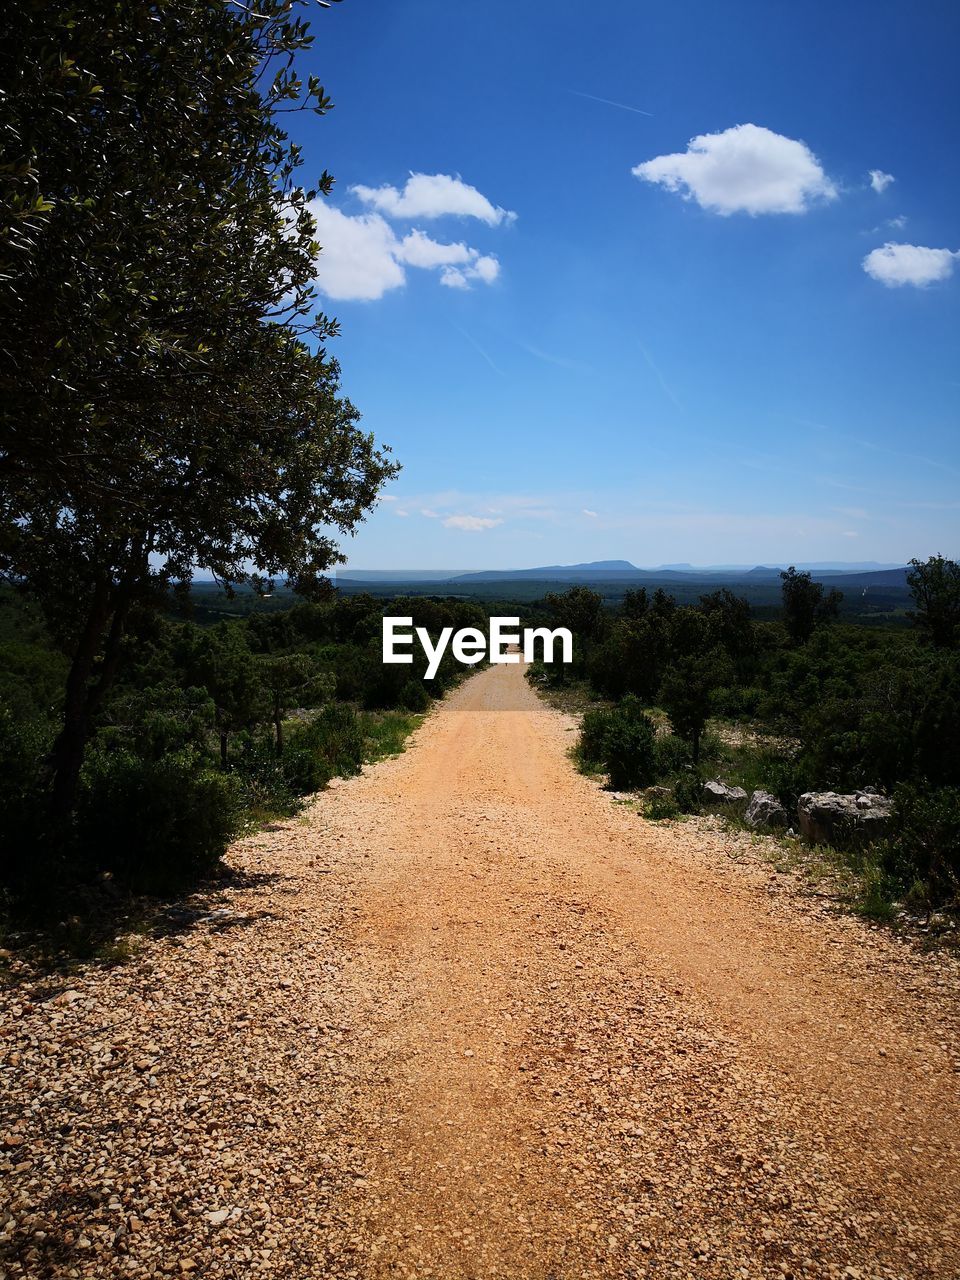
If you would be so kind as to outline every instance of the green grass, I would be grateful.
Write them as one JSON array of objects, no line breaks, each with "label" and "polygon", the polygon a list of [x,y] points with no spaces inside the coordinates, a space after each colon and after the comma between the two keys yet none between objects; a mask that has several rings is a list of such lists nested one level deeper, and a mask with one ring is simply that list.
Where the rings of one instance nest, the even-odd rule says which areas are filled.
[{"label": "green grass", "polygon": [[367,762],[373,762],[399,754],[405,749],[407,737],[424,721],[424,715],[392,710],[380,712],[366,711],[360,712],[358,716],[365,741]]}]

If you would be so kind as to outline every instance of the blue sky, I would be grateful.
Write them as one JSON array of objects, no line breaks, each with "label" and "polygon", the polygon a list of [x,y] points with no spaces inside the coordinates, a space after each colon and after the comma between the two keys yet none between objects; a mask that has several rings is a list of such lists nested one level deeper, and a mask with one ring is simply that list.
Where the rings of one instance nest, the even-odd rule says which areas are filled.
[{"label": "blue sky", "polygon": [[337,107],[326,118],[290,117],[311,174],[327,167],[338,181],[320,216],[318,278],[324,309],[343,325],[332,350],[342,364],[344,390],[405,468],[359,534],[344,545],[352,567],[501,567],[624,557],[638,564],[889,560],[960,551],[959,231],[960,96],[955,90],[960,8],[948,2],[666,3],[452,3],[448,0],[347,0],[313,19],[317,41],[302,67],[318,74]]}]

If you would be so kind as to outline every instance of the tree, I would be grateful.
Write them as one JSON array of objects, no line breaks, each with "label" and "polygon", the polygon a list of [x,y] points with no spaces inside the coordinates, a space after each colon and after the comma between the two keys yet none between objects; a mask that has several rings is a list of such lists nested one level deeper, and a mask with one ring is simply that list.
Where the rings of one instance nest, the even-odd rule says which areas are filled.
[{"label": "tree", "polygon": [[314,225],[309,203],[329,193],[333,179],[324,172],[313,191],[297,184],[300,151],[279,125],[283,110],[327,111],[332,103],[313,76],[305,87],[295,72],[294,55],[312,42],[297,0],[266,0],[251,7],[214,0],[180,0],[174,5],[69,0],[64,5],[15,5],[0,50],[0,131],[9,159],[0,175],[0,571],[37,598],[71,657],[61,729],[52,758],[54,811],[70,811],[92,719],[117,671],[130,610],[189,583],[198,565],[226,585],[266,583],[279,573],[306,592],[339,557],[334,536],[353,531],[396,466],[358,425],[358,412],[339,394],[339,369],[324,347],[337,325],[314,311]]},{"label": "tree", "polygon": [[813,581],[810,573],[799,571],[792,566],[781,572],[784,623],[794,644],[806,644],[818,623],[836,616],[843,594],[834,588],[825,594],[823,585]]},{"label": "tree", "polygon": [[709,620],[714,634],[734,664],[738,678],[744,676],[755,654],[756,645],[751,618],[751,607],[746,599],[736,595],[727,587],[704,595],[699,600],[699,609]]},{"label": "tree", "polygon": [[187,674],[190,681],[206,689],[214,704],[215,711],[214,722],[219,739],[221,767],[227,767],[229,734],[250,728],[265,717],[268,710],[268,700],[261,663],[250,651],[239,628],[226,623],[199,635],[187,655]]},{"label": "tree", "polygon": [[911,570],[907,575],[907,581],[915,606],[908,616],[921,628],[937,648],[954,649],[960,645],[960,565],[937,554],[924,562],[914,559],[910,560]]},{"label": "tree", "polygon": [[[581,670],[590,653],[593,643],[600,635],[603,624],[603,596],[583,586],[575,586],[562,593],[547,593],[544,598],[545,605],[556,618],[559,625],[570,630],[574,639],[574,670]],[[564,667],[561,663],[558,668],[563,679]]]},{"label": "tree", "polygon": [[281,655],[268,655],[259,660],[261,677],[269,698],[275,734],[275,752],[278,757],[283,753],[283,720],[285,713],[294,707],[308,703],[312,705],[331,694],[335,682],[332,676],[320,672],[315,661],[308,655],[300,653]]},{"label": "tree", "polygon": [[679,657],[667,672],[662,683],[659,698],[670,719],[674,732],[691,745],[693,764],[699,764],[700,743],[711,709],[711,696],[729,677],[729,663],[722,652],[714,650],[704,653],[691,653]]}]

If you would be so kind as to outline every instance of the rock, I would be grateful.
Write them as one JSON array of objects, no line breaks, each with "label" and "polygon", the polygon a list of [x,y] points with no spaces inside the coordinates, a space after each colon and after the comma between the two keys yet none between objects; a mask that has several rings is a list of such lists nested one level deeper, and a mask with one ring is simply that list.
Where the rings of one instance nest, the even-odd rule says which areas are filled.
[{"label": "rock", "polygon": [[229,1216],[229,1210],[225,1209],[221,1209],[206,1213],[205,1217],[208,1223],[215,1226],[223,1224]]},{"label": "rock", "polygon": [[746,824],[756,829],[773,827],[786,828],[788,819],[786,811],[774,795],[762,790],[755,790],[750,798],[744,817]]},{"label": "rock", "polygon": [[743,788],[736,786],[729,786],[716,779],[707,781],[703,785],[703,796],[705,803],[724,806],[739,804],[747,800],[747,793]]},{"label": "rock", "polygon": [[871,789],[851,794],[828,792],[803,794],[798,800],[798,817],[801,835],[810,842],[841,844],[875,839],[887,830],[893,802]]}]

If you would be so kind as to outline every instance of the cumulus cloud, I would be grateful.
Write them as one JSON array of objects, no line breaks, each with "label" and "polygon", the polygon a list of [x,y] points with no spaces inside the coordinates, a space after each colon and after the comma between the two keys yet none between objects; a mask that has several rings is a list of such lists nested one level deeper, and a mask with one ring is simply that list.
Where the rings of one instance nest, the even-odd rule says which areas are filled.
[{"label": "cumulus cloud", "polygon": [[908,244],[888,242],[880,248],[875,249],[865,256],[862,262],[863,269],[871,277],[888,287],[912,286],[923,287],[950,277],[960,253],[944,248],[932,248]]},{"label": "cumulus cloud", "polygon": [[455,263],[465,263],[477,257],[477,251],[468,247],[462,242],[446,244],[435,241],[420,230],[413,230],[401,240],[397,253],[403,262],[413,266],[429,268]]},{"label": "cumulus cloud", "polygon": [[469,289],[473,280],[479,280],[490,285],[498,277],[500,268],[498,259],[491,255],[478,256],[466,267],[457,267],[451,266],[445,267],[441,274],[441,284],[454,288]]},{"label": "cumulus cloud", "polygon": [[895,176],[878,169],[874,169],[869,171],[870,184],[874,191],[879,194],[895,181]]},{"label": "cumulus cloud", "polygon": [[598,518],[598,513],[592,509],[582,508],[582,514],[587,517],[592,518]]},{"label": "cumulus cloud", "polygon": [[497,206],[474,187],[462,181],[461,177],[442,174],[430,175],[412,172],[402,190],[390,185],[374,188],[357,184],[350,189],[364,203],[389,216],[399,218],[434,218],[446,215],[476,218],[492,226],[515,220],[516,214]]},{"label": "cumulus cloud", "polygon": [[316,201],[311,210],[317,222],[317,238],[323,249],[317,259],[315,279],[318,287],[331,299],[379,300],[387,291],[404,285],[405,273],[397,255],[398,241],[393,231],[381,216],[374,214],[352,217],[321,201]]},{"label": "cumulus cloud", "polygon": [[444,528],[456,529],[473,532],[480,532],[503,524],[503,520],[499,518],[480,517],[463,514],[456,514],[447,517],[442,521]]},{"label": "cumulus cloud", "polygon": [[644,181],[660,185],[698,203],[703,208],[725,216],[739,211],[754,215],[766,213],[803,213],[815,200],[831,200],[838,194],[835,186],[827,176],[816,156],[805,143],[752,124],[741,124],[717,133],[700,135],[691,140],[685,152],[660,156],[633,167],[633,174]]},{"label": "cumulus cloud", "polygon": [[335,300],[375,300],[406,282],[406,267],[442,270],[441,282],[447,284],[446,274],[453,272],[460,276],[457,287],[469,289],[474,281],[491,284],[499,273],[499,261],[461,242],[442,244],[416,228],[401,239],[379,213],[347,214],[319,199],[310,207],[317,224],[317,238],[323,249],[316,261],[316,284],[323,293]]}]

